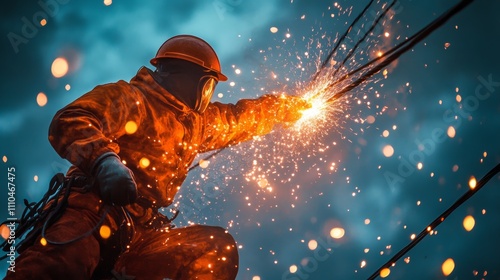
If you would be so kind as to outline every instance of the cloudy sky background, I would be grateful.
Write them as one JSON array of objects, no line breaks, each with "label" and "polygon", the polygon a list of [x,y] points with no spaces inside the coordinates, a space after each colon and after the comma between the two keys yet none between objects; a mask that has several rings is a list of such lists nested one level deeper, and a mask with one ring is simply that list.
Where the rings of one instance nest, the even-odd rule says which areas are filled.
[{"label": "cloudy sky background", "polygon": [[[365,96],[372,103],[338,107],[343,111],[317,134],[311,133],[309,146],[287,141],[286,131],[278,131],[258,141],[227,150],[212,160],[208,168],[193,170],[177,200],[183,214],[176,222],[180,227],[192,222],[227,227],[241,246],[239,279],[347,279],[365,279],[409,241],[411,234],[419,232],[467,190],[470,176],[479,178],[500,161],[499,140],[500,78],[499,2],[478,0],[388,68],[388,77],[378,74],[372,82],[354,91],[351,100]],[[55,112],[96,85],[132,78],[138,69],[149,62],[165,39],[178,34],[192,34],[206,39],[218,53],[230,83],[219,83],[214,100],[232,102],[274,91],[299,93],[316,69],[317,58],[332,48],[327,43],[343,32],[368,1],[331,1],[251,1],[247,0],[173,1],[116,1],[108,6],[101,1],[42,1],[53,4],[48,12],[36,1],[16,1],[5,4],[1,11],[2,80],[0,96],[0,157],[4,157],[0,177],[6,189],[7,167],[16,166],[16,201],[39,199],[46,190],[49,180],[56,172],[65,172],[69,165],[54,152],[47,140],[48,127]],[[450,257],[455,261],[455,269],[448,279],[500,279],[498,252],[500,245],[498,238],[500,211],[497,201],[500,194],[496,178],[437,228],[438,234],[427,237],[411,251],[391,271],[390,279],[444,279],[441,264]],[[383,31],[391,34],[386,40],[376,34],[361,48],[370,55],[411,35],[458,1],[407,1],[400,1],[393,19],[385,23]],[[243,176],[252,170],[255,148],[265,155],[258,162],[273,191],[259,188],[258,183]],[[70,68],[67,75],[56,79],[51,73],[51,64],[57,56],[67,58]],[[418,141],[425,143],[421,171],[414,166],[402,174],[399,170],[419,150]],[[452,125],[457,134],[439,143],[431,140],[436,131],[446,133]],[[461,105],[468,110],[451,121],[445,112]],[[466,232],[461,222],[470,214],[477,223],[471,232]],[[334,240],[329,231],[335,227],[344,228],[345,236]],[[48,103],[41,108],[35,99],[40,91],[48,97]],[[216,185],[221,191],[203,199],[201,193]],[[9,40],[14,34],[27,38],[17,46]],[[394,155],[386,158],[382,151],[387,144],[394,148]],[[386,179],[387,174],[400,175],[398,183],[390,184]],[[475,97],[476,89],[482,85],[483,101]],[[311,239],[320,244],[314,250],[307,247]],[[6,205],[6,190],[0,193],[1,205]],[[46,14],[47,25],[39,26],[42,13]],[[26,21],[34,21],[38,24],[26,31]],[[299,271],[295,275],[287,273],[294,264]],[[374,18],[370,15],[361,21],[367,24]],[[380,12],[378,3],[371,11]],[[6,206],[0,212],[7,218]],[[354,69],[357,62],[347,65]]]}]

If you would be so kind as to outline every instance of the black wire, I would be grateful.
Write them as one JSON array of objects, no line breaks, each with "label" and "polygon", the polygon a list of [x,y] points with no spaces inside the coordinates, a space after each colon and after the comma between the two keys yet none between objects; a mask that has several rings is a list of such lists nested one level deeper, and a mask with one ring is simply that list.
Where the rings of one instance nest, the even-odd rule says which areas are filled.
[{"label": "black wire", "polygon": [[462,0],[442,15],[412,36],[407,40],[399,44],[381,56],[352,71],[344,76],[344,77],[328,85],[325,89],[325,91],[330,89],[337,84],[358,72],[370,66],[379,60],[385,58],[385,60],[381,62],[357,79],[352,82],[337,93],[326,102],[334,101],[361,84],[376,73],[408,51],[408,50],[427,37],[433,32],[445,23],[452,17],[458,13],[474,1],[475,0]]},{"label": "black wire", "polygon": [[386,15],[395,4],[398,1],[394,0],[376,19],[371,26],[365,33],[362,38],[358,40],[358,41],[355,45],[348,53],[344,59],[339,66],[335,70],[331,75],[333,77],[337,76],[336,75],[342,68],[345,64],[345,62],[353,56],[355,51],[359,46],[366,38],[375,28],[378,24]]},{"label": "black wire", "polygon": [[417,244],[426,236],[440,224],[455,210],[476,193],[492,178],[497,174],[500,173],[500,163],[492,169],[482,178],[477,182],[476,187],[470,189],[463,195],[451,206],[447,209],[432,222],[424,229],[420,232],[418,236],[414,239],[406,246],[397,253],[388,261],[372,274],[368,279],[375,279],[380,273],[384,268],[388,268],[398,260],[410,250]]},{"label": "black wire", "polygon": [[319,69],[314,75],[312,78],[312,82],[314,82],[330,60],[333,55],[347,36],[354,26],[361,18],[372,4],[375,0],[371,0],[365,7],[362,12],[358,15],[346,30],[345,32],[340,38],[332,50],[322,63]]}]

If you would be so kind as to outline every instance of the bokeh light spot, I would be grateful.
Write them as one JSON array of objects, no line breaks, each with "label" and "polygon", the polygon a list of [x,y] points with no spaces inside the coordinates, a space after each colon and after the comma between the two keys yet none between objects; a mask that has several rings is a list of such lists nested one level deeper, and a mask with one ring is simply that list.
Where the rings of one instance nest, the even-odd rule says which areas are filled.
[{"label": "bokeh light spot", "polygon": [[47,104],[48,100],[46,95],[42,92],[38,93],[36,100],[38,105],[41,107],[45,106]]},{"label": "bokeh light spot", "polygon": [[308,248],[311,250],[315,250],[317,248],[318,244],[316,240],[310,240],[308,243]]},{"label": "bokeh light spot", "polygon": [[2,161],[5,163],[6,163],[8,159],[5,155],[2,157]]},{"label": "bokeh light spot", "polygon": [[456,134],[456,131],[454,127],[453,126],[449,126],[447,130],[447,134],[450,138],[454,138]]},{"label": "bokeh light spot", "polygon": [[345,230],[342,228],[334,227],[336,228],[332,228],[330,232],[331,237],[335,239],[341,239],[345,234]]},{"label": "bokeh light spot", "polygon": [[139,163],[141,168],[147,168],[150,164],[150,160],[148,158],[144,157],[140,159],[140,163]]},{"label": "bokeh light spot", "polygon": [[394,152],[394,148],[390,145],[385,145],[387,146],[384,146],[382,151],[385,157],[389,157],[393,156]]},{"label": "bokeh light spot", "polygon": [[0,227],[0,233],[3,239],[8,239],[8,238],[10,234],[10,229],[6,226],[8,225],[2,224]]},{"label": "bokeh light spot", "polygon": [[201,159],[199,162],[199,166],[202,168],[207,168],[209,165],[210,161]]},{"label": "bokeh light spot", "polygon": [[99,232],[100,236],[104,239],[108,239],[111,235],[111,229],[106,225],[102,225],[100,228]]},{"label": "bokeh light spot", "polygon": [[289,271],[292,273],[296,273],[298,269],[299,268],[295,265],[291,265],[289,268]]},{"label": "bokeh light spot", "polygon": [[51,68],[52,75],[57,78],[60,78],[66,75],[69,69],[69,67],[68,63],[66,59],[61,57],[57,57],[53,62]]},{"label": "bokeh light spot", "polygon": [[417,169],[420,170],[423,168],[423,164],[424,163],[420,162],[418,163],[417,164]]},{"label": "bokeh light spot", "polygon": [[389,276],[390,272],[390,269],[388,268],[383,268],[380,272],[380,276],[381,278],[385,278]]},{"label": "bokeh light spot", "polygon": [[449,258],[443,262],[442,267],[442,271],[444,276],[446,276],[450,275],[453,271],[455,267],[455,264],[453,259],[451,258]]},{"label": "bokeh light spot", "polygon": [[271,33],[277,33],[278,32],[278,28],[276,27],[271,27],[270,30]]},{"label": "bokeh light spot", "polygon": [[40,244],[43,246],[46,246],[48,243],[46,239],[42,237],[40,240]]},{"label": "bokeh light spot", "polygon": [[268,186],[268,184],[269,184],[267,179],[263,178],[258,181],[258,185],[260,188],[264,188]]},{"label": "bokeh light spot", "polygon": [[125,130],[127,134],[133,134],[137,131],[138,127],[136,122],[132,121],[128,121],[125,126]]},{"label": "bokeh light spot", "polygon": [[469,180],[469,186],[471,190],[475,189],[475,188],[477,184],[476,178],[473,176],[471,176]]},{"label": "bokeh light spot", "polygon": [[463,221],[463,227],[464,227],[466,231],[470,231],[474,228],[475,224],[475,220],[473,216],[469,215],[465,217]]}]

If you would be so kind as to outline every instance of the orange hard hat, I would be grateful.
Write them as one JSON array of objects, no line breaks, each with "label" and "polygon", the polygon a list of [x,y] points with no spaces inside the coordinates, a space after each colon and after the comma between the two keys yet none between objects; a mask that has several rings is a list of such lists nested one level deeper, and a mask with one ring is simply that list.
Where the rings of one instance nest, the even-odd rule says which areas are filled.
[{"label": "orange hard hat", "polygon": [[150,61],[153,66],[157,66],[158,62],[158,59],[167,58],[173,58],[180,59],[192,62],[216,73],[219,81],[226,81],[227,77],[221,72],[221,68],[219,60],[214,50],[207,42],[200,38],[190,35],[179,35],[171,38],[164,42],[158,51],[155,57]]}]

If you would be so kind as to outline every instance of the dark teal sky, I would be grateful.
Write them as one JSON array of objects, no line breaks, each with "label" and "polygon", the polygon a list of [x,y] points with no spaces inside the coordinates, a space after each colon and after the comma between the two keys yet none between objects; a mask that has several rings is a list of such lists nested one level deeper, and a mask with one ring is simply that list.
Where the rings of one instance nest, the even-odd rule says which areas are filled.
[{"label": "dark teal sky", "polygon": [[[365,279],[411,240],[411,234],[419,232],[467,190],[470,176],[479,178],[500,161],[500,95],[499,17],[500,1],[478,0],[389,67],[387,79],[380,73],[370,82],[352,91],[350,107],[334,104],[340,111],[314,133],[297,141],[281,129],[262,139],[226,150],[212,160],[208,168],[192,171],[177,200],[183,213],[175,223],[184,227],[190,222],[224,226],[231,232],[241,247],[239,279],[344,279]],[[38,200],[43,194],[51,177],[58,172],[65,172],[69,165],[54,152],[47,140],[48,125],[56,111],[99,84],[131,79],[140,67],[148,64],[163,41],[176,34],[192,34],[206,39],[216,50],[229,81],[218,85],[213,100],[233,103],[242,98],[251,98],[275,91],[300,94],[314,72],[319,59],[331,50],[333,40],[342,33],[369,1],[313,1],[216,0],[204,1],[115,1],[108,7],[100,1],[43,0],[36,1],[12,1],[2,5],[1,16],[2,81],[0,85],[0,158],[6,156],[7,162],[0,161],[0,200],[2,219],[7,216],[7,167],[16,167],[16,194],[18,213],[22,211],[22,199]],[[454,258],[455,269],[448,279],[499,279],[500,190],[498,177],[452,214],[437,230],[437,234],[427,237],[396,264],[388,279],[446,279],[441,272],[441,264],[448,258]],[[364,43],[346,67],[352,69],[380,49],[384,50],[414,33],[458,1],[406,1],[396,5],[393,16]],[[56,57],[64,57],[69,61],[70,72],[62,78],[53,78],[50,67]],[[273,190],[260,189],[256,180],[248,179],[254,159],[262,169],[255,174],[266,177]],[[383,1],[371,8],[358,29],[363,31],[382,6]],[[471,233],[464,230],[462,220],[470,214],[477,222]],[[329,233],[334,226],[346,230],[343,239],[333,240]],[[49,102],[41,108],[36,103],[38,92],[44,92]],[[393,147],[395,154],[388,158],[381,153],[386,144]],[[354,32],[348,39],[347,48],[360,36]],[[451,125],[457,133],[453,138],[445,135]],[[297,265],[298,274],[287,274],[291,265]],[[310,240],[316,240],[318,247],[312,250],[307,247]],[[47,19],[45,27],[37,24],[42,17]],[[381,31],[389,33],[389,37],[379,36]],[[422,170],[417,169],[416,162],[423,163]],[[219,191],[207,194],[216,185]],[[277,26],[276,34],[269,30]],[[337,54],[338,61],[345,52]],[[5,272],[6,263],[0,265]]]}]

